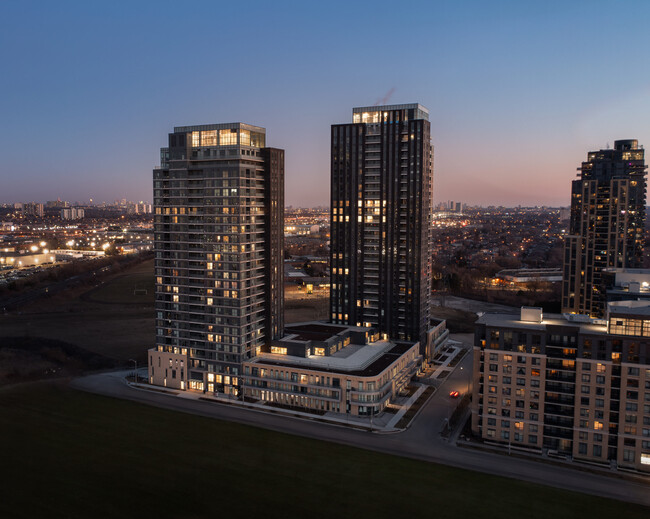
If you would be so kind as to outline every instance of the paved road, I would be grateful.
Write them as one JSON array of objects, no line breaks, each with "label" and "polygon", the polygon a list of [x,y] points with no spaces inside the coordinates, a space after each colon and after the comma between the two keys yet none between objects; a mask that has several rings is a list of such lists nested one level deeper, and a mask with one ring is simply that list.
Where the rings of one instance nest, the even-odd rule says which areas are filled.
[{"label": "paved road", "polygon": [[346,427],[313,422],[307,419],[291,418],[233,406],[197,400],[182,399],[175,396],[130,388],[124,381],[123,374],[102,374],[85,377],[72,382],[74,387],[91,392],[137,401],[163,408],[206,416],[337,443],[478,471],[631,502],[650,506],[650,483],[630,481],[563,467],[491,453],[460,448],[448,443],[439,436],[441,425],[451,410],[449,392],[453,389],[463,392],[467,391],[468,377],[471,370],[471,355],[467,355],[427,403],[406,432],[392,434],[377,434],[350,429]]}]

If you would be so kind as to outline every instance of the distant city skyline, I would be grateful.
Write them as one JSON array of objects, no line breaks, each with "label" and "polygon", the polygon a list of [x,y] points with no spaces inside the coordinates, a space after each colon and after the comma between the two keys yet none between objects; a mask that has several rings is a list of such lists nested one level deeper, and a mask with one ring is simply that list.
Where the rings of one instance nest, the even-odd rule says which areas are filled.
[{"label": "distant city skyline", "polygon": [[[643,144],[650,143],[650,68],[640,66],[647,53],[645,22],[650,14],[650,4],[641,1],[524,3],[515,1],[446,3],[411,2],[406,9],[395,10],[393,2],[309,4],[251,2],[244,5],[197,2],[192,10],[179,10],[173,3],[163,2],[128,4],[102,4],[78,2],[2,4],[0,55],[4,66],[0,86],[0,137],[3,151],[1,203],[45,201],[56,195],[69,200],[113,200],[125,197],[151,201],[150,170],[159,162],[158,147],[174,124],[200,124],[216,120],[257,124],[267,128],[268,145],[286,149],[286,204],[297,206],[329,205],[329,126],[350,117],[350,106],[418,101],[429,108],[434,149],[434,202],[457,200],[470,205],[569,206],[567,185],[587,151],[602,149],[616,140],[636,139]],[[388,32],[399,34],[399,39],[381,37]]]}]

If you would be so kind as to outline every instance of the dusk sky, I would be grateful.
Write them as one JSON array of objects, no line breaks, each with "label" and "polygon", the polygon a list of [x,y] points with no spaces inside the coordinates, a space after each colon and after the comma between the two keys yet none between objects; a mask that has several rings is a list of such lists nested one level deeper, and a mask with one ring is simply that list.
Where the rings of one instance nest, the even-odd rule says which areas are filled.
[{"label": "dusk sky", "polygon": [[329,125],[351,121],[353,107],[376,104],[390,93],[389,104],[418,102],[429,108],[434,150],[434,201],[452,200],[481,205],[569,205],[570,182],[588,151],[602,148],[618,139],[634,138],[650,146],[650,36],[650,1],[548,1],[308,2],[164,2],[24,2],[6,0],[0,3],[0,138],[2,152],[0,202],[46,201],[51,199],[110,201],[115,199],[152,200],[152,168],[159,164],[159,152],[174,126],[241,121],[267,128],[267,145],[286,149],[286,204],[297,206],[329,205]]}]

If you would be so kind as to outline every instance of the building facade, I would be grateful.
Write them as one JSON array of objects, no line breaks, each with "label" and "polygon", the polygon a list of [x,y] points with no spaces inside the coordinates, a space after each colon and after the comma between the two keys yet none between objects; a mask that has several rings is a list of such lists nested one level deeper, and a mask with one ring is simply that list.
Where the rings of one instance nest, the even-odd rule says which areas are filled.
[{"label": "building facade", "polygon": [[149,377],[152,384],[182,389],[192,389],[237,395],[241,388],[242,363],[259,353],[265,341],[283,336],[283,280],[284,150],[266,147],[265,128],[240,123],[177,127],[169,136],[169,146],[161,149],[161,166],[154,170],[154,213],[156,297],[156,345],[149,354]]},{"label": "building facade", "polygon": [[60,215],[61,219],[66,220],[72,220],[83,219],[85,215],[85,211],[83,208],[73,207],[65,208],[60,210]]},{"label": "building facade", "polygon": [[646,472],[650,472],[650,301],[622,301],[609,303],[606,319],[591,319],[585,316],[543,315],[541,309],[522,309],[521,315],[485,314],[476,323],[474,353],[474,388],[472,406],[472,431],[484,441]]},{"label": "building facade", "polygon": [[588,153],[588,159],[578,168],[580,177],[572,182],[571,217],[569,234],[565,240],[563,274],[562,311],[601,317],[605,314],[606,302],[602,280],[602,270],[606,268],[642,268],[646,193],[646,168],[643,149],[636,140],[615,140],[614,149],[607,149]]},{"label": "building facade", "polygon": [[382,338],[376,329],[335,325],[318,322],[307,322],[287,325],[285,337],[266,346],[261,354],[244,363],[244,391],[247,398],[274,406],[297,408],[307,411],[321,413],[332,412],[357,416],[375,416],[382,412],[407,385],[420,368],[422,361],[419,343],[405,342],[396,342]]},{"label": "building facade", "polygon": [[353,123],[333,125],[331,129],[331,265],[330,320],[334,323],[377,328],[381,333],[399,340],[426,342],[426,333],[430,326],[431,256],[433,158],[427,109],[418,104],[353,108]]}]

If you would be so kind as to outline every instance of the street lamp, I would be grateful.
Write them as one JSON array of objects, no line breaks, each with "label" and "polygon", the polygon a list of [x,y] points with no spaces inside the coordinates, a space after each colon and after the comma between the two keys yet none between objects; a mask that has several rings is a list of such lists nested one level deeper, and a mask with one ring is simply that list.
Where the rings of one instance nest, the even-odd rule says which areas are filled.
[{"label": "street lamp", "polygon": [[[469,394],[470,388],[470,380],[471,373],[467,378],[467,385],[466,394]],[[460,370],[463,371],[463,366],[462,367],[461,365]]]},{"label": "street lamp", "polygon": [[134,378],[134,382],[137,382],[137,360],[131,359],[129,359],[129,361],[134,363],[134,372],[133,376]]}]

